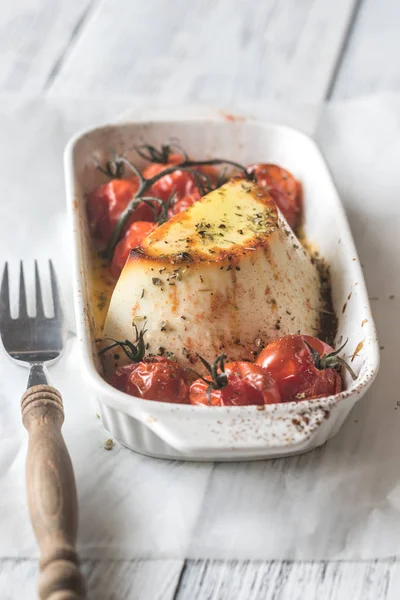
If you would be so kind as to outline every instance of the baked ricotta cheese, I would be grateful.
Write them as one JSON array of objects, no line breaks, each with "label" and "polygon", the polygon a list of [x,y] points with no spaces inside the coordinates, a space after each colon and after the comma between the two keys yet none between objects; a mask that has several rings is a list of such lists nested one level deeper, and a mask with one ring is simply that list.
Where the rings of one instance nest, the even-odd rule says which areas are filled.
[{"label": "baked ricotta cheese", "polygon": [[134,326],[145,328],[149,354],[174,356],[179,364],[203,371],[198,354],[210,362],[224,352],[230,360],[251,359],[271,340],[292,333],[317,335],[321,305],[320,284],[317,269],[279,211],[267,191],[244,179],[232,179],[162,225],[148,236],[137,249],[132,250],[113,293],[104,329],[104,335],[116,339],[135,340]]}]

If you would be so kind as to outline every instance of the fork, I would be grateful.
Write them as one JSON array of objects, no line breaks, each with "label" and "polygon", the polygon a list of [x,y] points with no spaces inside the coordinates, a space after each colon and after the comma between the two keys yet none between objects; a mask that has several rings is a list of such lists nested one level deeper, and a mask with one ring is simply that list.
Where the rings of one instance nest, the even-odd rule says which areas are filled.
[{"label": "fork", "polygon": [[59,391],[50,385],[45,366],[58,360],[64,349],[67,333],[53,264],[49,260],[50,280],[54,317],[45,317],[38,265],[35,260],[35,281],[36,317],[28,316],[24,271],[21,260],[19,284],[19,313],[16,319],[11,317],[10,306],[8,264],[5,265],[0,292],[0,334],[4,348],[11,360],[30,369],[27,390],[22,397],[21,403],[22,421],[28,432],[29,438],[26,466],[26,482],[28,503],[32,525],[40,550],[40,572],[38,589],[40,600],[80,600],[86,598],[85,585],[79,566],[79,559],[75,548],[77,532],[77,496],[72,464],[61,431],[64,415],[62,399]]}]

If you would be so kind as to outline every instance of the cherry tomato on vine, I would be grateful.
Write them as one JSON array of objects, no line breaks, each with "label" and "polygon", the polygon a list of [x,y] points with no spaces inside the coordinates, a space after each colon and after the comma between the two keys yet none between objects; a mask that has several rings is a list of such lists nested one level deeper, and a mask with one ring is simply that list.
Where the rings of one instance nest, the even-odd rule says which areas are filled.
[{"label": "cherry tomato on vine", "polygon": [[267,345],[257,358],[256,364],[262,366],[270,375],[276,383],[280,392],[282,402],[295,401],[323,397],[339,393],[342,388],[342,381],[338,369],[344,362],[335,352],[331,346],[311,336],[295,335],[288,335],[273,341]]},{"label": "cherry tomato on vine", "polygon": [[196,201],[200,200],[200,196],[199,191],[195,190],[190,194],[185,195],[182,199],[177,201],[168,211],[168,217],[170,218],[175,215],[185,210],[189,207],[193,205]]},{"label": "cherry tomato on vine", "polygon": [[[87,200],[87,209],[90,228],[93,236],[105,243],[107,243],[116,225],[121,214],[138,189],[138,179],[134,177],[130,179],[114,179],[107,183],[103,184],[93,192],[88,195]],[[152,208],[144,203],[140,203],[130,218],[127,226],[134,221],[154,221],[154,212]]]},{"label": "cherry tomato on vine", "polygon": [[248,167],[248,171],[255,176],[257,183],[260,187],[267,187],[270,194],[286,219],[291,228],[294,229],[299,225],[301,215],[302,193],[301,185],[290,172],[279,166],[273,164],[263,163],[258,163]]},{"label": "cherry tomato on vine", "polygon": [[[200,193],[197,187],[196,176],[189,171],[179,169],[166,175],[155,182],[149,190],[149,195],[157,197],[167,201],[174,194],[179,201],[185,197],[193,193]],[[152,162],[144,168],[143,175],[146,179],[150,179],[162,172],[169,167],[183,163],[184,157],[180,154],[174,153],[169,155],[167,163]],[[204,175],[211,186],[218,180],[218,174],[214,167],[205,165],[192,168]],[[202,177],[199,176],[198,181],[202,182]]]},{"label": "cherry tomato on vine", "polygon": [[277,385],[267,371],[259,365],[244,361],[236,361],[225,364],[225,371],[229,374],[235,375],[240,378],[247,381],[263,395],[263,404],[272,404],[280,402],[280,394]]},{"label": "cherry tomato on vine", "polygon": [[124,266],[129,254],[130,250],[136,247],[153,231],[158,227],[157,223],[145,221],[135,221],[130,225],[123,238],[118,243],[115,248],[111,266],[111,272],[114,277],[118,278]]},{"label": "cherry tomato on vine", "polygon": [[223,356],[217,358],[212,366],[202,359],[203,363],[209,371],[212,379],[200,378],[193,382],[190,388],[190,404],[204,404],[210,406],[230,406],[261,405],[280,402],[279,390],[272,379],[264,369],[256,365],[243,361],[237,361],[224,365]]},{"label": "cherry tomato on vine", "polygon": [[190,403],[196,405],[204,404],[210,406],[232,406],[255,405],[263,405],[264,401],[261,392],[254,387],[248,380],[240,378],[234,375],[229,375],[227,385],[221,389],[213,389],[208,393],[209,384],[201,379],[197,379],[190,387]]},{"label": "cherry tomato on vine", "polygon": [[165,357],[149,357],[137,363],[122,366],[117,368],[110,382],[114,387],[131,395],[148,400],[155,400],[163,402],[180,403],[188,403],[188,393],[189,389],[185,379],[185,374],[182,368],[175,362]]},{"label": "cherry tomato on vine", "polygon": [[[147,195],[156,197],[167,201],[172,194],[176,194],[179,199],[192,192],[195,188],[195,183],[192,175],[187,171],[177,169],[177,170],[161,178],[154,183],[149,190]],[[169,167],[183,162],[184,158],[179,153],[174,153],[169,155],[167,163],[162,163],[152,162],[147,165],[143,171],[143,175],[146,179],[150,179],[162,172]]]}]

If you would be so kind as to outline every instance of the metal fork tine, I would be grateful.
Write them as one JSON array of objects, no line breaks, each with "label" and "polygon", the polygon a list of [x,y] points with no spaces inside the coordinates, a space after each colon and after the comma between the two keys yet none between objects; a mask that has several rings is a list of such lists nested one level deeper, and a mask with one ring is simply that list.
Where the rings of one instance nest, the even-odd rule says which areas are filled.
[{"label": "metal fork tine", "polygon": [[44,311],[42,293],[39,273],[37,260],[35,260],[35,285],[36,307],[36,315],[42,317],[44,316]]},{"label": "metal fork tine", "polygon": [[26,296],[25,283],[23,266],[23,262],[20,260],[20,269],[19,292],[19,309],[18,318],[25,317],[27,316],[27,305]]},{"label": "metal fork tine", "polygon": [[60,298],[58,287],[56,274],[51,260],[49,260],[49,264],[51,284],[53,302],[54,314],[54,318],[59,319],[62,317],[61,301]]},{"label": "metal fork tine", "polygon": [[8,264],[6,261],[4,269],[1,286],[0,295],[0,318],[11,318],[10,306],[9,285]]},{"label": "metal fork tine", "polygon": [[[45,300],[43,294],[44,279],[41,275],[38,261],[35,261],[34,269],[35,273],[34,277],[35,283],[31,286],[26,286],[26,262],[21,260],[19,283],[19,314],[18,318],[12,318],[11,310],[13,297],[9,298],[9,291],[11,284],[9,280],[9,266],[5,265],[0,290],[0,334],[2,345],[11,359],[19,364],[48,363],[57,360],[61,355],[65,346],[67,335],[67,324],[64,318],[62,308],[62,298],[57,285],[55,270],[50,261],[47,277],[50,283],[53,298],[54,318],[47,318],[44,311],[45,307]],[[27,292],[36,297],[36,306],[35,317],[28,314],[29,300]]]}]

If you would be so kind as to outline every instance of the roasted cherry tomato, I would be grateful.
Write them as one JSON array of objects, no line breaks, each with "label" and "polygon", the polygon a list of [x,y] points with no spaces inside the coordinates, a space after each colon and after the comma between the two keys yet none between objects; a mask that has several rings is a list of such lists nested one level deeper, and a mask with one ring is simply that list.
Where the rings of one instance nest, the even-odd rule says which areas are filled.
[{"label": "roasted cherry tomato", "polygon": [[310,336],[294,335],[287,335],[272,342],[261,352],[255,363],[265,368],[276,383],[280,392],[282,402],[296,401],[328,396],[339,393],[342,388],[341,376],[337,370],[343,360],[334,354],[333,348],[317,339]]},{"label": "roasted cherry tomato", "polygon": [[170,218],[175,215],[185,210],[189,207],[193,205],[196,201],[200,200],[200,196],[199,191],[195,190],[190,194],[185,195],[182,199],[177,201],[168,211],[168,217]]},{"label": "roasted cherry tomato", "polygon": [[[190,194],[195,188],[195,183],[192,175],[188,171],[178,170],[161,178],[155,182],[148,191],[148,195],[160,198],[166,201],[172,194],[176,194],[178,199],[183,198],[186,194]],[[169,167],[183,162],[184,158],[179,154],[175,153],[169,155],[167,164],[152,162],[144,168],[143,175],[146,179],[150,179],[162,172]]]},{"label": "roasted cherry tomato", "polygon": [[266,370],[260,366],[256,364],[244,361],[234,361],[225,365],[225,371],[226,373],[235,375],[241,379],[249,381],[253,387],[260,391],[263,397],[264,404],[280,403],[280,394],[277,385]]},{"label": "roasted cherry tomato", "polygon": [[223,365],[223,360],[219,356],[212,367],[202,360],[210,373],[211,379],[198,379],[190,386],[190,404],[202,404],[215,406],[250,405],[260,405],[279,402],[280,398],[278,388],[265,370],[257,365],[241,361],[237,361]]},{"label": "roasted cherry tomato", "polygon": [[110,382],[114,387],[131,395],[148,400],[155,400],[163,402],[180,403],[188,403],[188,393],[189,389],[185,379],[185,374],[182,368],[173,361],[165,357],[149,357],[140,362],[122,366],[117,368]]},{"label": "roasted cherry tomato", "polygon": [[[138,181],[136,177],[129,179],[115,179],[102,185],[96,190],[87,196],[87,208],[90,226],[93,237],[107,243],[116,225],[121,214],[138,189]],[[154,212],[150,206],[145,203],[140,203],[129,220],[128,225],[134,221],[154,221]]]},{"label": "roasted cherry tomato", "polygon": [[254,174],[257,182],[260,187],[267,187],[271,196],[274,200],[292,229],[294,229],[299,225],[301,214],[301,208],[302,192],[301,185],[290,172],[274,164],[260,163],[249,166],[248,171]]},{"label": "roasted cherry tomato", "polygon": [[144,221],[136,221],[131,224],[124,237],[120,240],[115,248],[111,266],[111,272],[114,277],[118,278],[124,266],[130,251],[141,243],[150,233],[156,229],[158,225],[156,223]]},{"label": "roasted cherry tomato", "polygon": [[[177,170],[157,180],[149,190],[148,195],[167,200],[174,194],[178,200],[184,199],[182,198],[193,193],[198,193],[195,176],[189,171],[178,169]],[[169,167],[179,164],[185,160],[182,155],[176,153],[169,155],[167,163],[160,163],[152,162],[143,170],[143,176],[147,179],[154,177]],[[200,166],[193,168],[207,177],[207,181],[212,185],[217,181],[218,173],[212,166]]]},{"label": "roasted cherry tomato", "polygon": [[230,406],[253,405],[263,405],[264,401],[262,393],[257,389],[246,379],[241,379],[235,375],[228,375],[228,381],[226,386],[221,389],[211,389],[208,395],[209,384],[201,379],[197,379],[190,387],[190,403],[196,405],[202,404],[210,406]]}]

